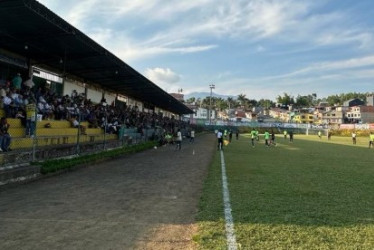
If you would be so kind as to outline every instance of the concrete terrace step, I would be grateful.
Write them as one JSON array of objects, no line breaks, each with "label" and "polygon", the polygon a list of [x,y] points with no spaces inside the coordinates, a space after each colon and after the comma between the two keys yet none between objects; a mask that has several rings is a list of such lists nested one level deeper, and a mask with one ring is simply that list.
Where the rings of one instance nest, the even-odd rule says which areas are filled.
[{"label": "concrete terrace step", "polygon": [[34,166],[27,163],[22,163],[24,164],[17,164],[9,166],[4,167],[0,167],[0,186],[5,185],[11,183],[24,181],[30,179],[35,178],[40,175],[40,167],[38,166]]}]

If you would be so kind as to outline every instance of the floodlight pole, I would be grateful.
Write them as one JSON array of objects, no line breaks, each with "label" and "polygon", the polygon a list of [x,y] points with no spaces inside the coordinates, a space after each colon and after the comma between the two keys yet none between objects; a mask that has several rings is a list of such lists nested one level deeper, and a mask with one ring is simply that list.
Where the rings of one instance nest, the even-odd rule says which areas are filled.
[{"label": "floodlight pole", "polygon": [[211,125],[211,113],[212,107],[211,109],[212,94],[212,89],[215,89],[215,85],[213,84],[211,84],[209,85],[210,89],[210,102],[208,116],[209,114],[209,125]]}]

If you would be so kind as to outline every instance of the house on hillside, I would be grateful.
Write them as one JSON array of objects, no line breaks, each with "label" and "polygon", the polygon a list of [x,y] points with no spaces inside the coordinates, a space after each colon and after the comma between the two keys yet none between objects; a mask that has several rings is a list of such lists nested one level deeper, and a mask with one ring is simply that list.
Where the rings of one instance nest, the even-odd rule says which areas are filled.
[{"label": "house on hillside", "polygon": [[352,106],[354,107],[350,107],[346,114],[346,118],[349,123],[374,123],[374,106]]},{"label": "house on hillside", "polygon": [[366,99],[366,105],[369,106],[374,106],[374,96],[373,95],[371,96],[367,96]]},{"label": "house on hillside", "polygon": [[363,100],[356,98],[355,99],[351,99],[344,102],[343,105],[343,106],[347,107],[351,107],[356,106],[365,105],[365,102]]},{"label": "house on hillside", "polygon": [[[186,106],[191,109],[194,113],[192,114],[188,114],[184,115],[184,116],[185,119],[189,119],[191,123],[195,123],[197,119],[198,120],[203,120],[208,121],[209,119],[209,109],[203,108],[196,105],[187,104]],[[216,111],[212,109],[210,112],[211,112],[211,120],[215,120],[217,116],[216,113]]]},{"label": "house on hillside", "polygon": [[169,94],[179,101],[183,103],[184,101],[184,94],[178,93],[169,93]]},{"label": "house on hillside", "polygon": [[308,124],[313,124],[314,122],[314,116],[313,114],[301,112],[302,113],[298,113],[294,115],[293,120],[295,123]]},{"label": "house on hillside", "polygon": [[343,106],[332,106],[330,107],[326,107],[326,111],[323,113],[322,118],[322,124],[340,124],[344,123],[345,115],[346,111],[350,108],[349,107]]},{"label": "house on hillside", "polygon": [[289,122],[291,118],[290,113],[290,111],[286,109],[278,108],[271,108],[269,111],[269,116],[270,116],[277,120],[285,122]]}]

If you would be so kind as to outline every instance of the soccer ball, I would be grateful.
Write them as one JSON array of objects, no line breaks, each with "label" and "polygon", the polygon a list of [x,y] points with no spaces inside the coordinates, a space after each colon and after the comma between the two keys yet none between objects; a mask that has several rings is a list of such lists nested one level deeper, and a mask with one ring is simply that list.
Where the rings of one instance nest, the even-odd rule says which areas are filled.
[{"label": "soccer ball", "polygon": [[154,146],[154,149],[157,149],[157,146]]}]

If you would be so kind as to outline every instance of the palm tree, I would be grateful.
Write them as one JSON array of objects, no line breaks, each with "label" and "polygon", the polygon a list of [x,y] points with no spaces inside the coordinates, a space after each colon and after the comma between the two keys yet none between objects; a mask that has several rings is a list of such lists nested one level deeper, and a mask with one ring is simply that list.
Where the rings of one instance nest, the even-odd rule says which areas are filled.
[{"label": "palm tree", "polygon": [[227,100],[228,104],[228,108],[231,109],[233,104],[234,104],[234,99],[232,97],[228,97]]},{"label": "palm tree", "polygon": [[247,99],[245,94],[239,94],[237,100],[238,98],[238,100],[240,103],[240,105],[245,106],[246,102]]}]

